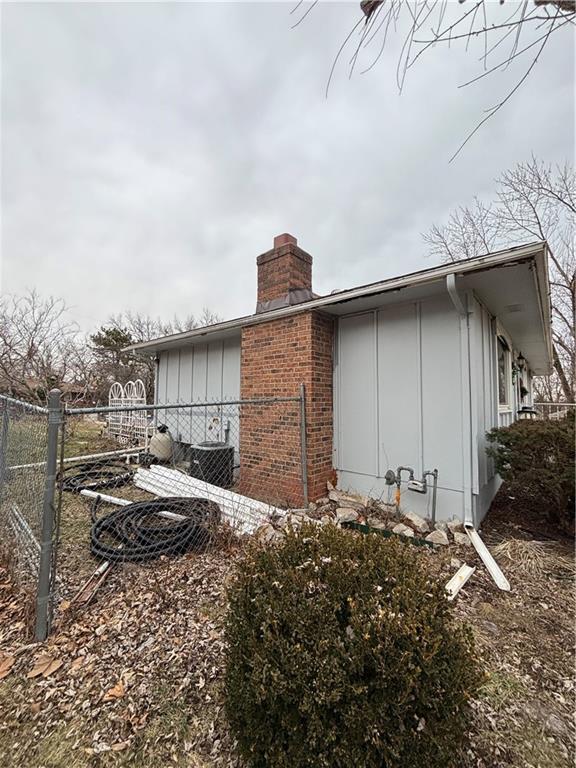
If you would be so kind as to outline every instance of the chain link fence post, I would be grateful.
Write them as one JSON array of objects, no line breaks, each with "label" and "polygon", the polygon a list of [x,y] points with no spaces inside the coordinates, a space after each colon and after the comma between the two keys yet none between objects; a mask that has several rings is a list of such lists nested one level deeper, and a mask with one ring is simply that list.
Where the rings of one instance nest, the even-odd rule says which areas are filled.
[{"label": "chain link fence post", "polygon": [[39,569],[36,602],[35,641],[43,641],[48,637],[50,619],[51,585],[54,537],[55,511],[54,505],[59,439],[59,432],[62,422],[61,393],[59,389],[54,389],[49,392],[48,403],[48,423],[45,480],[42,511],[42,526]]},{"label": "chain link fence post", "polygon": [[309,500],[308,497],[308,483],[307,460],[307,448],[306,425],[306,396],[305,383],[300,383],[300,430],[301,452],[302,484],[304,507],[308,507]]},{"label": "chain link fence post", "polygon": [[8,432],[9,424],[9,418],[8,405],[4,400],[2,403],[2,416],[0,428],[0,500],[1,502],[4,485],[6,479],[7,453]]}]

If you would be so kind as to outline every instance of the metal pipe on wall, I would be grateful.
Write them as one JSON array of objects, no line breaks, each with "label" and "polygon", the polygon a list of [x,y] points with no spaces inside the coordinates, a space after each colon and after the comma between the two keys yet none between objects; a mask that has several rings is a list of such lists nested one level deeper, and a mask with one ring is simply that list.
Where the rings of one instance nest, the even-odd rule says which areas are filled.
[{"label": "metal pipe on wall", "polygon": [[433,477],[432,504],[431,521],[433,526],[436,521],[436,506],[437,496],[438,474],[438,470],[437,468],[433,470],[428,470],[423,473],[423,479],[425,483],[427,475]]}]

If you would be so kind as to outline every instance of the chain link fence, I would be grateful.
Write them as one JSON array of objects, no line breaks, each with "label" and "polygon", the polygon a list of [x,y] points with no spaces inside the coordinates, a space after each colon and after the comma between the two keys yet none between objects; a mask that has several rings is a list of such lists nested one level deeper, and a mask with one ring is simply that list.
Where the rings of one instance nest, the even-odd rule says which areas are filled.
[{"label": "chain link fence", "polygon": [[[44,577],[50,571],[46,549],[42,558],[43,543],[46,537],[44,509],[54,485],[54,477],[49,476],[47,464],[49,423],[48,419],[49,413],[48,409],[0,395],[0,556],[20,585],[29,595],[32,610],[36,598],[44,560]],[[52,529],[47,538],[52,541]]]},{"label": "chain link fence", "polygon": [[303,388],[296,397],[123,407],[62,408],[58,391],[51,393],[48,410],[5,398],[0,399],[2,423],[0,459],[0,532],[4,561],[28,585],[36,610],[36,639],[44,639],[48,632],[55,605],[84,606],[89,603],[112,572],[120,566],[151,569],[150,578],[157,578],[159,564],[169,558],[192,555],[254,532],[258,526],[284,509],[307,504],[305,400]]}]

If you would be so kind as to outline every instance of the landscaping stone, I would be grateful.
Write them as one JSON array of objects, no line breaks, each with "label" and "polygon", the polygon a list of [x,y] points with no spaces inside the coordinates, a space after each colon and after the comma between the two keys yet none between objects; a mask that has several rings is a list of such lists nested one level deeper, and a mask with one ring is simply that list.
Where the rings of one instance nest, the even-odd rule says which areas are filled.
[{"label": "landscaping stone", "polygon": [[352,508],[341,507],[336,510],[336,518],[337,522],[341,523],[348,522],[356,522],[358,515],[357,510]]},{"label": "landscaping stone", "polygon": [[425,540],[434,544],[438,545],[447,546],[449,542],[446,532],[439,530],[434,530],[425,537]]},{"label": "landscaping stone", "polygon": [[444,531],[446,534],[449,531],[447,523],[444,521],[439,521],[434,524],[434,528],[435,530]]},{"label": "landscaping stone", "polygon": [[346,494],[340,491],[333,490],[329,492],[328,496],[331,501],[335,501],[340,507],[353,508],[360,510],[364,508],[364,505],[359,498]]},{"label": "landscaping stone", "polygon": [[402,523],[399,523],[391,530],[396,534],[402,535],[409,538],[414,537],[414,533],[413,529],[407,526]]},{"label": "landscaping stone", "polygon": [[464,529],[463,525],[461,521],[457,519],[454,519],[447,522],[447,526],[451,533],[462,532]]},{"label": "landscaping stone", "polygon": [[375,507],[381,510],[385,513],[391,515],[395,515],[397,511],[397,507],[395,503],[391,502],[385,502],[380,500],[376,500],[378,501],[373,502]]},{"label": "landscaping stone", "polygon": [[473,546],[467,534],[462,532],[457,531],[453,533],[454,539],[454,543],[459,546],[464,546],[469,547]]},{"label": "landscaping stone", "polygon": [[451,558],[450,563],[450,567],[455,569],[456,570],[460,569],[462,565],[462,563],[459,559],[455,558]]},{"label": "landscaping stone", "polygon": [[386,529],[386,523],[382,520],[378,518],[372,517],[368,517],[367,523],[371,528],[379,530]]},{"label": "landscaping stone", "polygon": [[430,531],[429,523],[423,518],[412,511],[409,511],[403,514],[403,520],[408,522],[413,529],[420,533],[426,533]]}]

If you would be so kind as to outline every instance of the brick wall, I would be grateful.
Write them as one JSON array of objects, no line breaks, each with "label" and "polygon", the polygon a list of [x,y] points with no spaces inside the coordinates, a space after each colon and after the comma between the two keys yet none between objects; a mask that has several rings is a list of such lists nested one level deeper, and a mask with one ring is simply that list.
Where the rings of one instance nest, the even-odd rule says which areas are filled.
[{"label": "brick wall", "polygon": [[[327,479],[335,479],[332,464],[332,362],[333,318],[317,312],[304,312],[294,316],[244,328],[242,334],[241,399],[264,397],[289,397],[298,395],[300,384],[305,383],[307,404],[307,443],[309,499],[324,495]],[[299,506],[303,503],[300,455],[299,403],[285,403],[257,408],[250,406],[243,407],[240,423],[241,489],[243,493],[284,505]]]},{"label": "brick wall", "polygon": [[[274,247],[257,258],[258,274],[257,306],[259,310],[266,309],[269,302],[276,302],[276,306],[293,304],[310,298],[312,282],[312,257],[307,253],[298,247],[296,239],[291,235],[285,234],[274,238]],[[300,291],[300,296],[295,295]]]}]

